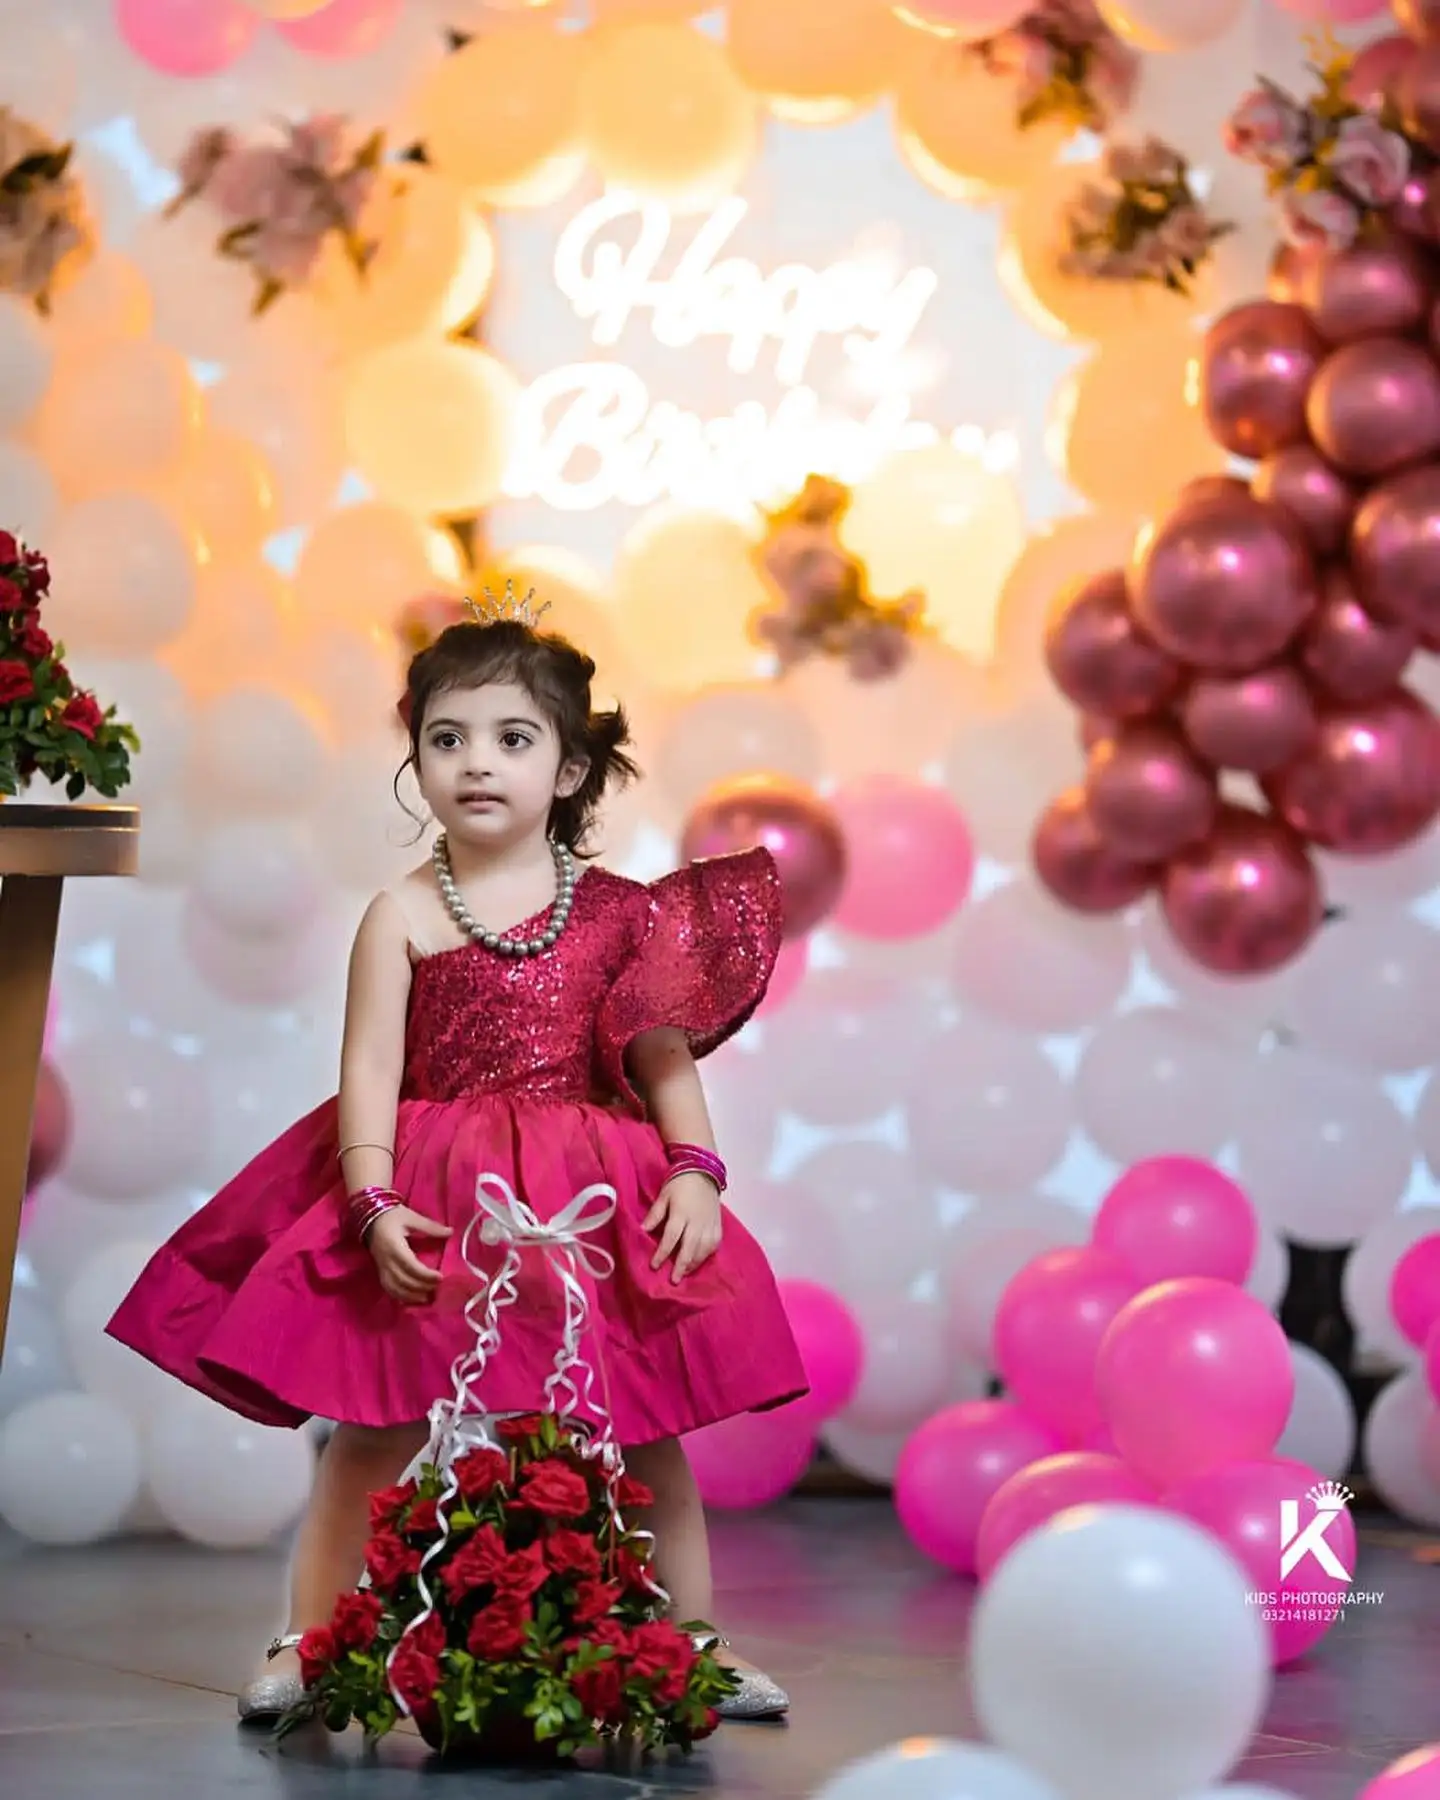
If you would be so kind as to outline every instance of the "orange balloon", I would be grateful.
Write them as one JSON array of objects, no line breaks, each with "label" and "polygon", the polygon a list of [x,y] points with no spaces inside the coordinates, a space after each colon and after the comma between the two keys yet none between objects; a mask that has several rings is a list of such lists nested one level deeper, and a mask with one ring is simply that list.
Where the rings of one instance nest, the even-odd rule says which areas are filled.
[{"label": "orange balloon", "polygon": [[759,144],[758,100],[739,82],[721,46],[683,23],[639,22],[593,32],[593,49],[581,83],[581,115],[585,140],[595,166],[609,184],[674,204],[706,203],[731,190]]},{"label": "orange balloon", "polygon": [[992,75],[959,47],[913,32],[900,63],[896,94],[896,129],[902,145],[912,145],[942,173],[989,190],[1018,189],[1054,162],[1072,130],[1049,118],[1025,128],[1018,123],[1013,84]]},{"label": "orange balloon", "polygon": [[245,0],[250,10],[272,21],[287,22],[310,17],[322,11],[331,4],[333,0]]},{"label": "orange balloon", "polygon": [[438,63],[421,88],[415,107],[419,133],[433,167],[465,187],[491,188],[524,182],[543,166],[576,146],[579,125],[578,92],[584,53],[580,34],[558,32],[547,24],[528,22],[478,35]]},{"label": "orange balloon", "polygon": [[765,97],[776,115],[806,123],[829,123],[876,101],[895,81],[905,43],[905,28],[890,9],[871,0],[731,0],[727,15],[727,44],[734,68],[747,85]]}]

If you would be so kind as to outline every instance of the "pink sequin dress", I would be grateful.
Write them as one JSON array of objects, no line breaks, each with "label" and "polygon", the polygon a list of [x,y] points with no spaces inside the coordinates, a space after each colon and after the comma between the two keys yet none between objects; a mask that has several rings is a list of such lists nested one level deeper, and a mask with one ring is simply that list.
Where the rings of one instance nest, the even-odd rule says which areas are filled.
[{"label": "pink sequin dress", "polygon": [[[477,1176],[495,1172],[544,1220],[596,1181],[617,1190],[616,1214],[594,1239],[615,1257],[614,1276],[591,1283],[590,1361],[601,1377],[619,1442],[632,1446],[685,1433],[744,1411],[763,1410],[806,1392],[806,1376],[764,1251],[728,1211],[719,1251],[676,1286],[671,1266],[652,1271],[655,1240],[641,1226],[668,1173],[665,1148],[626,1076],[625,1049],[641,1031],[680,1026],[701,1057],[737,1030],[762,999],[779,946],[780,889],[769,853],[753,851],[690,865],[648,887],[592,866],[578,880],[569,924],[549,953],[511,960],[476,944],[424,957],[414,968],[396,1137],[395,1185],[415,1209],[453,1226],[453,1237],[412,1246],[442,1274],[438,1297],[425,1308],[404,1307],[382,1292],[370,1253],[350,1232],[338,1162],[336,1101],[325,1102],[263,1151],[157,1252],[107,1328],[113,1337],[232,1410],[268,1425],[300,1426],[310,1415],[375,1427],[419,1421],[450,1387],[449,1367],[474,1337],[462,1311],[476,1285],[459,1254],[460,1234],[475,1212]],[[561,1289],[539,1253],[527,1253],[519,1302],[504,1314],[502,1345],[488,1366],[483,1398],[495,1412],[536,1408],[560,1339]],[[485,1268],[503,1255],[473,1235],[471,1256]],[[532,935],[543,913],[511,934]]]}]

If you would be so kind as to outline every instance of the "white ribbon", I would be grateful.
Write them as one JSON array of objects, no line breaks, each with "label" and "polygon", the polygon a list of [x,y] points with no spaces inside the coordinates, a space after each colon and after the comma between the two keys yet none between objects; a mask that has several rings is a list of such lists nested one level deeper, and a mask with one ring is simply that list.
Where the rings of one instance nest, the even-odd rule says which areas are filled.
[{"label": "white ribbon", "polygon": [[[520,1298],[517,1283],[526,1249],[541,1249],[562,1290],[565,1308],[561,1343],[543,1390],[544,1407],[564,1425],[583,1407],[588,1415],[581,1440],[585,1453],[603,1466],[609,1508],[617,1533],[626,1531],[615,1498],[622,1462],[607,1404],[595,1395],[595,1373],[582,1348],[591,1310],[581,1272],[598,1281],[614,1274],[614,1259],[607,1249],[585,1240],[611,1222],[617,1207],[616,1189],[601,1182],[585,1188],[552,1218],[543,1221],[498,1173],[484,1173],[477,1180],[477,1208],[460,1238],[459,1254],[476,1287],[463,1312],[474,1333],[474,1343],[451,1364],[452,1395],[432,1405],[428,1445],[405,1473],[415,1475],[427,1464],[437,1468],[445,1481],[437,1506],[438,1538],[425,1555],[416,1579],[423,1607],[399,1642],[421,1627],[435,1612],[434,1592],[426,1578],[429,1567],[445,1551],[449,1537],[449,1509],[459,1491],[455,1462],[476,1448],[501,1448],[489,1427],[492,1416],[485,1409],[478,1389],[489,1361],[501,1343],[500,1314]],[[491,1276],[472,1256],[477,1234],[482,1244],[507,1246],[499,1269]],[[406,1717],[412,1710],[394,1687],[393,1666],[399,1643],[386,1659],[392,1697]],[[668,1603],[668,1594],[647,1576],[647,1586],[661,1605]],[[649,1532],[636,1535],[653,1543]]]}]

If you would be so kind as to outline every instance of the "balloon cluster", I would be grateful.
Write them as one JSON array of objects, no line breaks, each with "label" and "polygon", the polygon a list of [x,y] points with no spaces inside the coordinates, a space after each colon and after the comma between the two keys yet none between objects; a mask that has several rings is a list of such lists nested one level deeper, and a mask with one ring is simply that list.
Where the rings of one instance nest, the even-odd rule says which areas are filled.
[{"label": "balloon cluster", "polygon": [[[1200,359],[1200,397],[1211,434],[1229,452],[1256,464],[1251,478],[1209,477],[1191,484],[1170,514],[1141,530],[1129,566],[1096,574],[1060,596],[1046,634],[1049,673],[1082,713],[1089,760],[1083,785],[1054,801],[1037,825],[1033,855],[1039,876],[1063,903],[1084,911],[1117,910],[1154,888],[1172,936],[1201,967],[1227,976],[1269,973],[1290,961],[1309,943],[1325,913],[1314,849],[1355,857],[1382,856],[1412,842],[1440,815],[1440,721],[1401,679],[1415,649],[1440,645],[1440,368],[1429,332],[1440,276],[1416,240],[1394,230],[1341,249],[1279,259],[1275,297],[1235,307],[1210,326]],[[1252,784],[1248,799],[1233,797],[1235,777]]]},{"label": "balloon cluster", "polygon": [[[1005,1399],[961,1403],[935,1416],[910,1438],[896,1472],[896,1499],[902,1521],[918,1546],[946,1566],[987,1579],[1019,1542],[1067,1507],[1104,1502],[1164,1508],[1209,1531],[1247,1571],[1255,1587],[1278,1594],[1267,1615],[1273,1662],[1290,1662],[1324,1635],[1341,1607],[1350,1576],[1306,1561],[1281,1574],[1281,1500],[1306,1513],[1323,1474],[1277,1450],[1291,1415],[1297,1385],[1291,1352],[1279,1323],[1243,1286],[1260,1241],[1251,1201],[1232,1180],[1208,1164],[1176,1156],[1135,1166],[1111,1188],[1095,1218],[1089,1244],[1044,1252],[1026,1264],[1004,1289],[994,1318],[991,1361],[1005,1386]],[[1327,1537],[1343,1572],[1354,1569],[1354,1526],[1339,1505]]]}]

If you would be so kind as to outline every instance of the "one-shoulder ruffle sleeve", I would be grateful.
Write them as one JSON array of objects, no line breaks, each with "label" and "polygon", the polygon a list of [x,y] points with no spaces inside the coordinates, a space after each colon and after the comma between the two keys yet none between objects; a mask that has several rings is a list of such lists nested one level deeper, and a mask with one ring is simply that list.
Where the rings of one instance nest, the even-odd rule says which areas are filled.
[{"label": "one-shoulder ruffle sleeve", "polygon": [[644,1031],[667,1026],[683,1030],[697,1059],[710,1053],[744,1025],[765,996],[781,943],[782,900],[778,871],[770,852],[759,848],[693,862],[649,886],[643,932],[606,996],[597,1019],[597,1046],[601,1067],[617,1094],[639,1105],[624,1064],[628,1047]]}]

